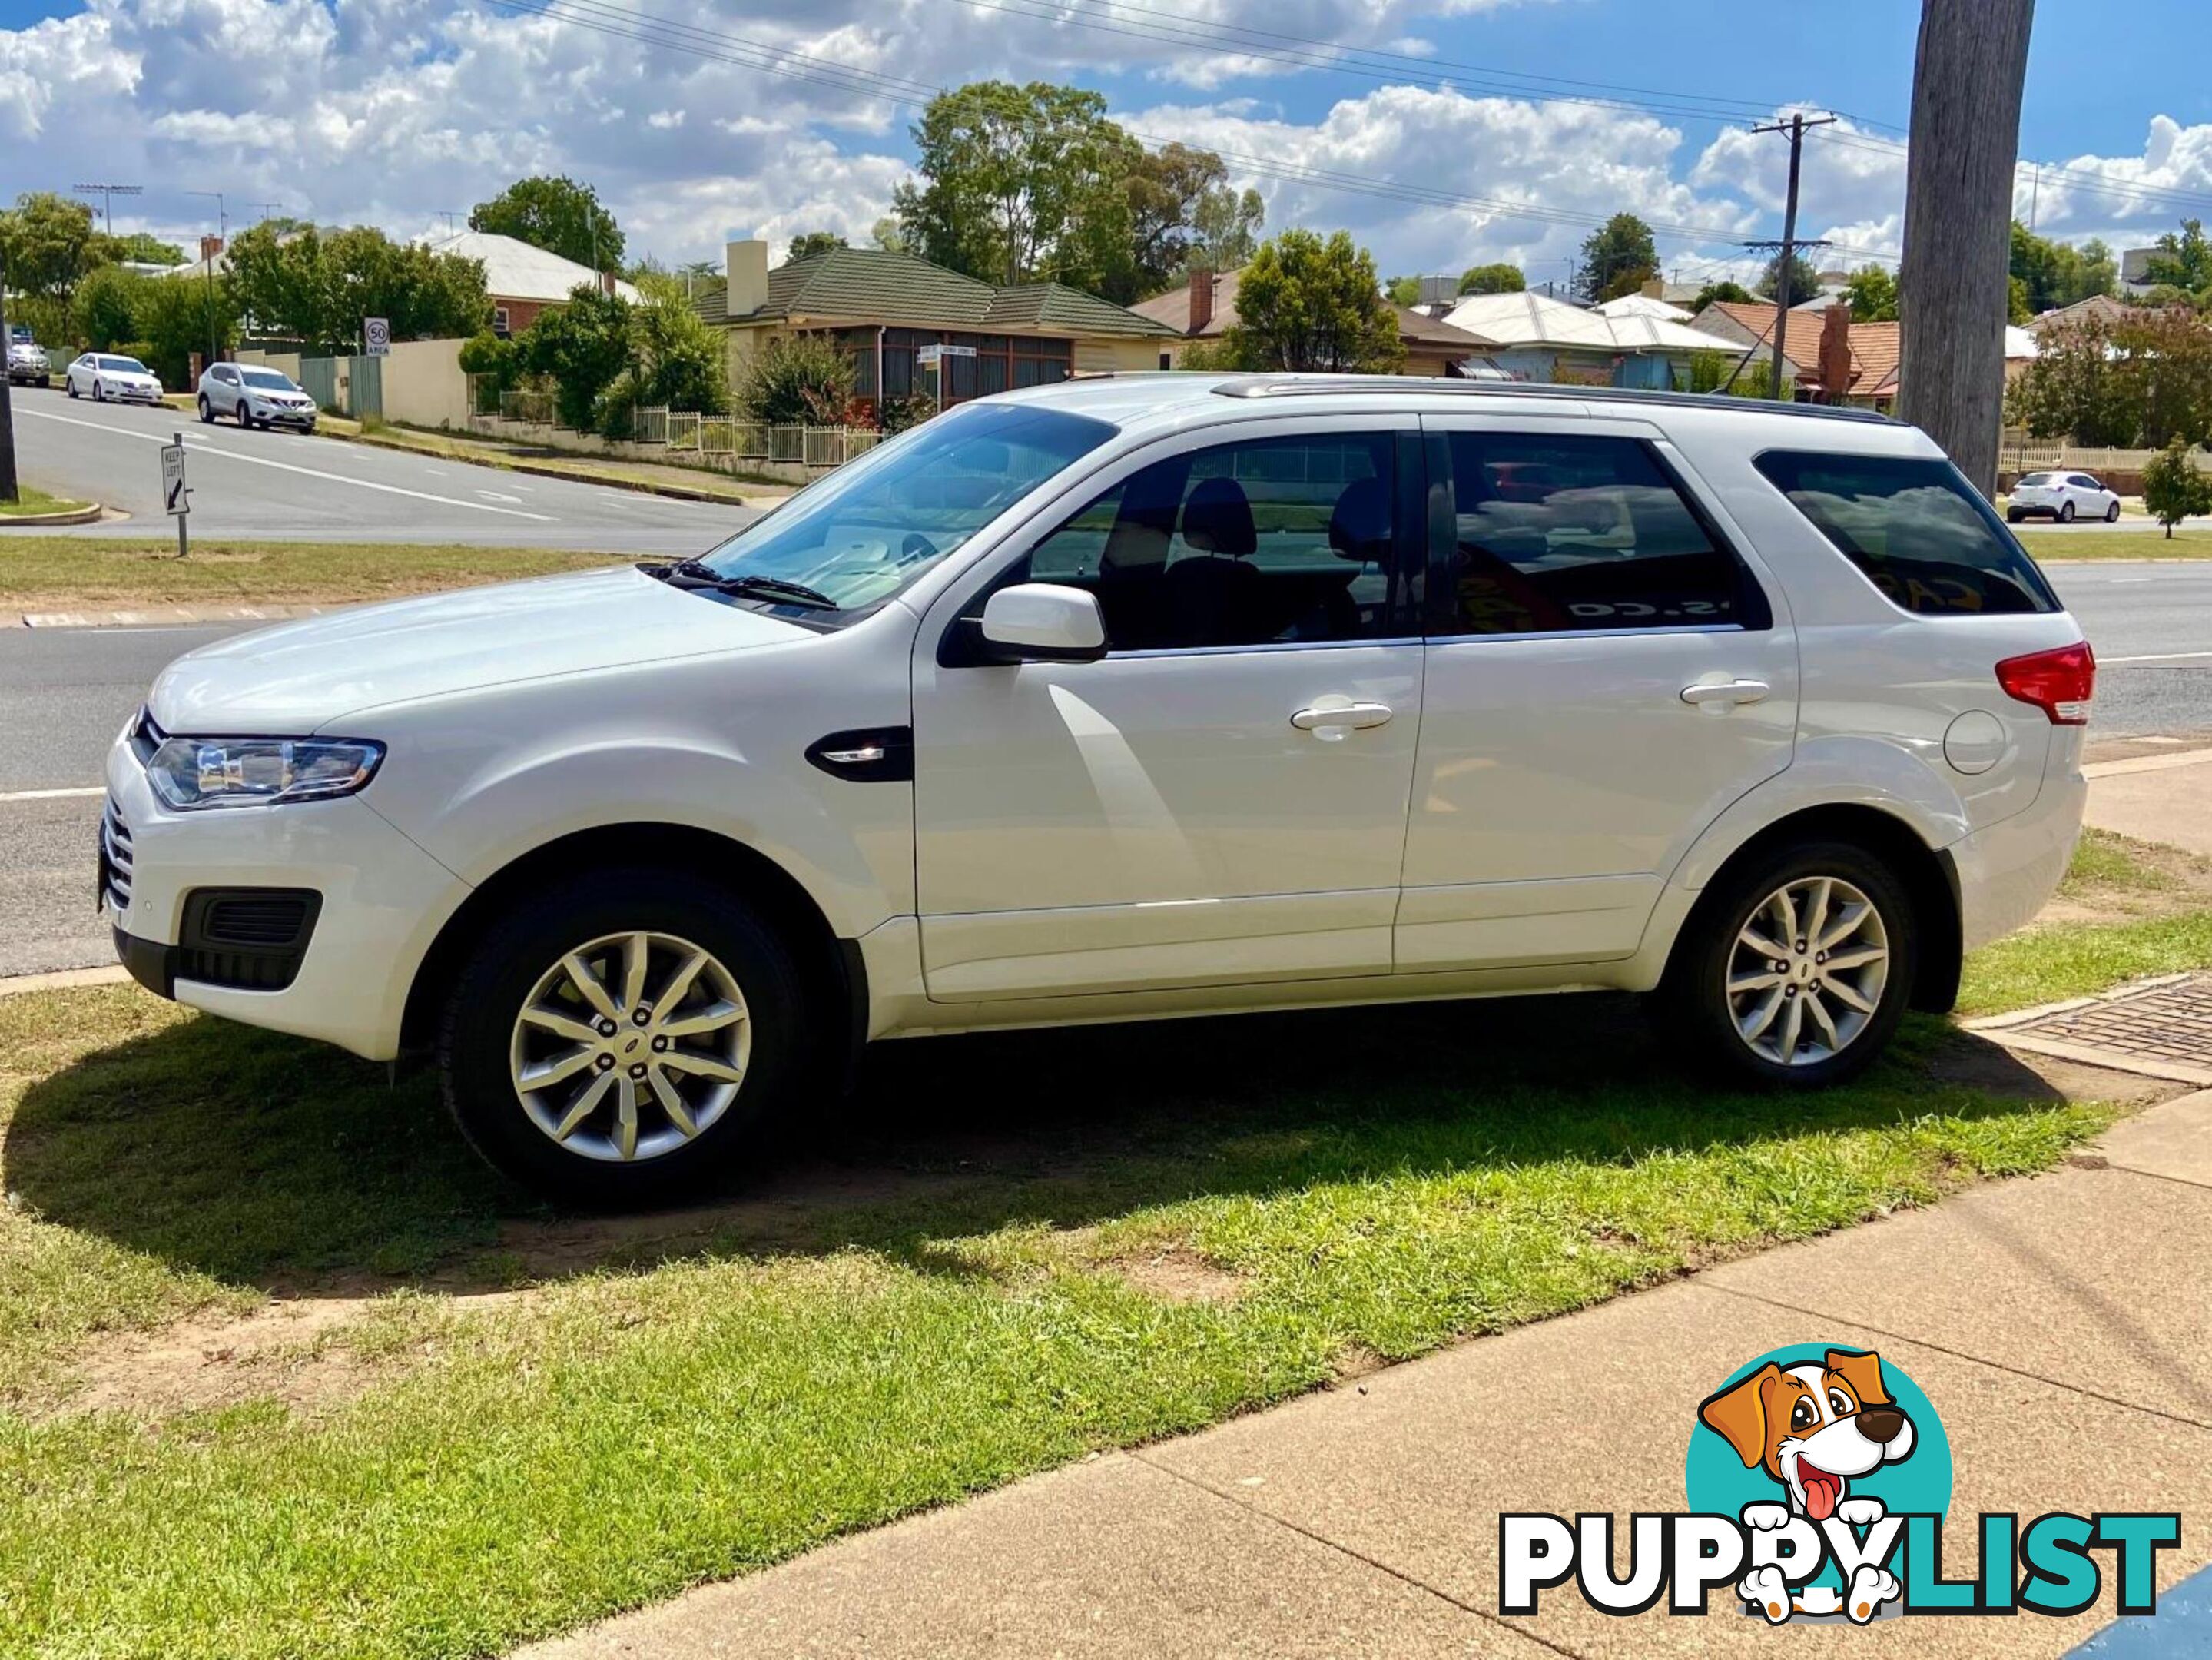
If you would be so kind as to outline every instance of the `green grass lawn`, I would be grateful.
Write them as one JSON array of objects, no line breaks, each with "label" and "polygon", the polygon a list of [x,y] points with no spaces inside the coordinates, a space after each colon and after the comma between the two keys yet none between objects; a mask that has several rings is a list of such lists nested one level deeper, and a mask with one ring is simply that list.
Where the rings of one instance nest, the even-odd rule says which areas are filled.
[{"label": "green grass lawn", "polygon": [[0,501],[0,522],[10,517],[46,514],[81,509],[88,505],[82,502],[57,497],[19,483],[17,501],[11,502]]},{"label": "green grass lawn", "polygon": [[2098,560],[2212,558],[2212,530],[2196,528],[2178,529],[2170,538],[2155,532],[2076,528],[2038,528],[2024,524],[2014,531],[2032,555],[2040,562],[2071,560]]},{"label": "green grass lawn", "polygon": [[[1346,1369],[1583,1306],[1704,1263],[1936,1200],[1966,1182],[2045,1169],[2108,1121],[2105,1110],[2056,1101],[2023,1071],[2004,1093],[1930,1079],[1930,1053],[1963,1040],[1921,1018],[1867,1082],[1813,1098],[1713,1091],[1662,1059],[1626,999],[1563,997],[927,1041],[872,1055],[853,1102],[824,1105],[780,1173],[708,1211],[610,1225],[550,1218],[478,1167],[442,1117],[428,1080],[182,1012],[126,987],[0,998],[0,1652],[68,1654],[472,1656],[792,1554],[830,1537],[1103,1449],[1185,1431],[1326,1383]],[[241,1359],[212,1335],[172,1358],[183,1402],[134,1398],[125,1361],[181,1316],[246,1313],[271,1302],[331,1314],[296,1343]],[[2082,970],[2083,947],[2046,933],[1998,971],[1976,960],[1977,995]]]},{"label": "green grass lawn", "polygon": [[362,601],[620,562],[617,556],[590,551],[495,548],[450,544],[319,544],[195,540],[188,557],[178,560],[173,546],[158,540],[79,538],[27,533],[0,535],[0,604],[17,611],[88,605]]}]

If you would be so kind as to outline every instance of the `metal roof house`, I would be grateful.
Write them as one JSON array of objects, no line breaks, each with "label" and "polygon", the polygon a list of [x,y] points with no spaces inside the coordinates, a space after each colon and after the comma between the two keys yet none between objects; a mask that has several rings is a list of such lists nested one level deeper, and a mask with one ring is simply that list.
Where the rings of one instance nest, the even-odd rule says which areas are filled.
[{"label": "metal roof house", "polygon": [[1689,360],[1698,352],[1731,350],[1729,341],[1639,310],[1614,313],[1581,308],[1532,291],[1469,297],[1453,308],[1444,321],[1500,343],[1493,360],[1517,378],[1539,382],[1666,388],[1686,378]]}]

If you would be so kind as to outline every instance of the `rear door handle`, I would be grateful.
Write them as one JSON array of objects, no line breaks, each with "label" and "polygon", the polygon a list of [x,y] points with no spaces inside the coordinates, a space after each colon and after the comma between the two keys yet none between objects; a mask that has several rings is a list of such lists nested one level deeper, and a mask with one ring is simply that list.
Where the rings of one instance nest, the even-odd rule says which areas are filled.
[{"label": "rear door handle", "polygon": [[1299,730],[1311,732],[1325,740],[1340,740],[1347,731],[1376,727],[1390,721],[1395,711],[1387,704],[1328,696],[1293,713],[1290,722]]},{"label": "rear door handle", "polygon": [[1758,703],[1771,696],[1771,687],[1766,682],[1747,678],[1704,680],[1681,689],[1682,702],[1722,714],[1730,707]]}]

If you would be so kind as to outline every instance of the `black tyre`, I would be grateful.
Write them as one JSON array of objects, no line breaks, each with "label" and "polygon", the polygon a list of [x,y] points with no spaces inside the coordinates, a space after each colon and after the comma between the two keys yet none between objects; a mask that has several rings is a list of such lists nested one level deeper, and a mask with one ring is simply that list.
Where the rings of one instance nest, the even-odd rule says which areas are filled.
[{"label": "black tyre", "polygon": [[1917,969],[1919,929],[1906,889],[1883,860],[1850,842],[1822,841],[1781,846],[1726,872],[1694,909],[1670,961],[1667,979],[1654,1003],[1665,1035],[1678,1041],[1697,1063],[1735,1079],[1789,1088],[1817,1088],[1853,1079],[1877,1059],[1903,1018]]},{"label": "black tyre", "polygon": [[2121,516],[2120,504],[2117,500],[2108,504],[2104,518],[2107,523],[2117,523]]},{"label": "black tyre", "polygon": [[93,386],[93,395],[94,402],[106,402],[103,383],[95,378]]},{"label": "black tyre", "polygon": [[685,1196],[764,1152],[810,1076],[809,1057],[820,1052],[802,976],[786,942],[739,897],[690,877],[647,868],[619,868],[580,875],[535,892],[484,933],[455,982],[440,1030],[439,1056],[446,1102],[471,1143],[498,1169],[555,1200],[599,1208],[646,1206]]},{"label": "black tyre", "polygon": [[212,408],[207,398],[203,394],[198,398],[197,410],[198,418],[202,423],[211,424],[215,418]]},{"label": "black tyre", "polygon": [[65,377],[65,389],[67,397],[72,400],[77,399],[79,396],[73,377]]},{"label": "black tyre", "polygon": [[2059,523],[2072,523],[2076,516],[2074,504],[2069,501],[2063,503],[2057,515]]},{"label": "black tyre", "polygon": [[2008,509],[2006,516],[2008,523],[2016,525],[2021,522],[2026,515],[2018,510]]}]

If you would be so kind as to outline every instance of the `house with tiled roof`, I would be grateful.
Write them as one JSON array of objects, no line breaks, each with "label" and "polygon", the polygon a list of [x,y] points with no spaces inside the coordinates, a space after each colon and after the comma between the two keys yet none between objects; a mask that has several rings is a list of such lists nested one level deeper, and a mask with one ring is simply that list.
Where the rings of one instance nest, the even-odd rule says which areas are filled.
[{"label": "house with tiled roof", "polygon": [[692,302],[703,320],[726,330],[733,380],[751,356],[775,338],[801,333],[823,334],[849,355],[855,366],[857,398],[872,405],[883,398],[939,394],[937,377],[921,362],[925,348],[952,348],[939,356],[943,401],[948,404],[999,391],[1066,380],[1076,374],[1160,368],[1171,331],[1152,319],[1079,289],[1053,281],[995,286],[902,252],[840,246],[769,269],[766,242],[749,240],[726,245],[724,279],[702,287]]},{"label": "house with tiled roof", "polygon": [[[1849,305],[1838,302],[1820,312],[1790,311],[1783,337],[1783,378],[1801,400],[1851,404],[1887,411],[1893,407],[1899,391],[1900,326],[1896,321],[1854,323]],[[1765,361],[1773,340],[1774,311],[1771,305],[1715,301],[1698,313],[1695,325],[1700,331],[1735,342],[1738,350],[1752,350],[1754,360]]]},{"label": "house with tiled roof", "polygon": [[[1131,308],[1170,330],[1184,343],[1218,338],[1237,322],[1237,295],[1242,271],[1193,271],[1187,282]],[[1481,357],[1498,343],[1482,335],[1459,328],[1414,309],[1393,306],[1406,358],[1402,374],[1419,376],[1455,377],[1465,375],[1468,361]],[[1163,368],[1180,362],[1180,344],[1164,353]]]}]

